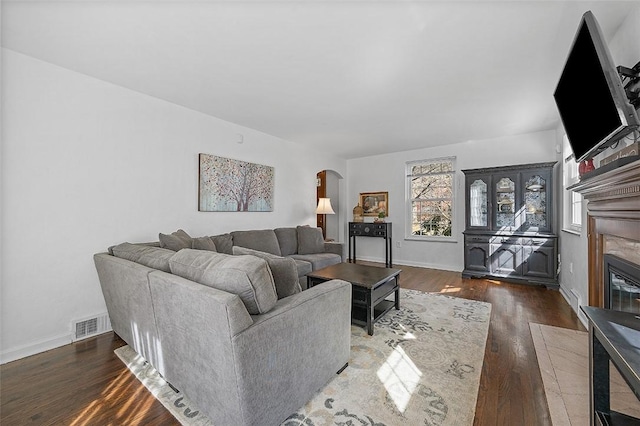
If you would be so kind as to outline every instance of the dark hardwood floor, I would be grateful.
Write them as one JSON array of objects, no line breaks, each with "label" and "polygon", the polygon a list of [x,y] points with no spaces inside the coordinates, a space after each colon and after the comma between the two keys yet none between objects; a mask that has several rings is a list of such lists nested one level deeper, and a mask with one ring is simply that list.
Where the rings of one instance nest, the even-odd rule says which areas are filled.
[{"label": "dark hardwood floor", "polygon": [[[0,366],[0,425],[175,425],[179,424],[127,369],[114,353],[114,349],[125,343],[113,332]],[[529,327],[530,322],[581,330],[585,329],[558,291],[537,287],[479,279],[462,279],[459,273],[396,265],[401,270],[400,287],[489,302],[493,307],[481,378],[475,420],[475,425],[551,425],[549,413]]]}]

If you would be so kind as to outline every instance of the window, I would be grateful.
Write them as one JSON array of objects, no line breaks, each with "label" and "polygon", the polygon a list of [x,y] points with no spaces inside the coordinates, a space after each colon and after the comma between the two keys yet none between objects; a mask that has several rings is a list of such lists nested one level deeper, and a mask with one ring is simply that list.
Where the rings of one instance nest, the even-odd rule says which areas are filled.
[{"label": "window", "polygon": [[566,188],[578,182],[579,181],[578,164],[576,162],[566,136],[566,134],[563,139],[563,159],[564,157],[563,167],[564,187],[565,189],[563,199],[563,228],[567,230],[581,231],[582,221],[582,195]]},{"label": "window", "polygon": [[409,222],[408,237],[431,237],[444,238],[453,236],[452,229],[454,210],[453,204],[455,183],[455,157],[419,161],[407,163],[407,204],[409,215]]}]

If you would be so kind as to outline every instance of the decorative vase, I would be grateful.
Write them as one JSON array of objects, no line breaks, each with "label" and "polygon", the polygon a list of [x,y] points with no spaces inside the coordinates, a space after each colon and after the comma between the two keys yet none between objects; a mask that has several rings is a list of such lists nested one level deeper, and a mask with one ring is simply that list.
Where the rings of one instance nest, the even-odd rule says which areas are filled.
[{"label": "decorative vase", "polygon": [[584,172],[586,173],[591,171],[595,169],[595,167],[593,163],[593,159],[587,159],[589,160],[585,160],[585,168]]},{"label": "decorative vase", "polygon": [[363,222],[363,209],[360,205],[359,202],[358,204],[353,210],[353,222]]}]

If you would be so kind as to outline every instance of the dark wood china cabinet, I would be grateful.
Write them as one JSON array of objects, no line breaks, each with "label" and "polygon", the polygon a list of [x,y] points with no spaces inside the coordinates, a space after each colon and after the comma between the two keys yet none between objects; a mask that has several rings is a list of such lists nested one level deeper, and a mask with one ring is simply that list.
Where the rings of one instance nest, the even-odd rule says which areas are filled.
[{"label": "dark wood china cabinet", "polygon": [[463,277],[494,277],[527,284],[545,285],[557,288],[557,255],[558,249],[557,236],[554,232],[555,219],[553,181],[553,167],[556,162],[463,170],[465,177],[465,204],[466,224],[464,233],[464,266]]}]

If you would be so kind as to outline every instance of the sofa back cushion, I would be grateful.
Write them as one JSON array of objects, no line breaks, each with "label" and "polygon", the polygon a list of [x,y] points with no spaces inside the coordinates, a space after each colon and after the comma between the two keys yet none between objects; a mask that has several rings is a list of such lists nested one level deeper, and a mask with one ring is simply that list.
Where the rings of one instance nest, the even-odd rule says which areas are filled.
[{"label": "sofa back cushion", "polygon": [[279,299],[298,293],[302,291],[299,283],[297,265],[295,260],[291,258],[286,258],[238,246],[233,246],[233,255],[250,255],[265,259],[271,271],[274,281],[278,298]]},{"label": "sofa back cushion", "polygon": [[281,257],[281,252],[275,232],[271,229],[266,230],[236,231],[232,232],[233,242],[233,246],[239,246],[273,254]]},{"label": "sofa back cushion", "polygon": [[110,250],[115,257],[121,258],[135,262],[151,268],[159,269],[165,272],[170,272],[169,259],[176,253],[173,251],[168,249],[146,245],[129,243],[125,242],[110,248]]},{"label": "sofa back cushion", "polygon": [[318,228],[306,226],[297,226],[298,244],[298,254],[315,254],[324,252],[324,240],[321,228]]},{"label": "sofa back cushion", "polygon": [[298,247],[298,240],[297,231],[295,227],[288,227],[284,228],[276,228],[274,231],[278,240],[279,245],[282,256],[288,256],[297,253]]},{"label": "sofa back cushion", "polygon": [[180,229],[170,234],[159,233],[160,247],[175,251],[180,250],[184,248],[192,248],[192,237],[187,234],[184,230]]},{"label": "sofa back cushion", "polygon": [[274,307],[278,299],[272,275],[266,261],[260,258],[245,256],[233,256],[215,252],[189,249],[183,249],[173,255],[169,261],[171,273],[207,286],[238,295],[245,305],[249,313],[253,315],[266,313]]}]

